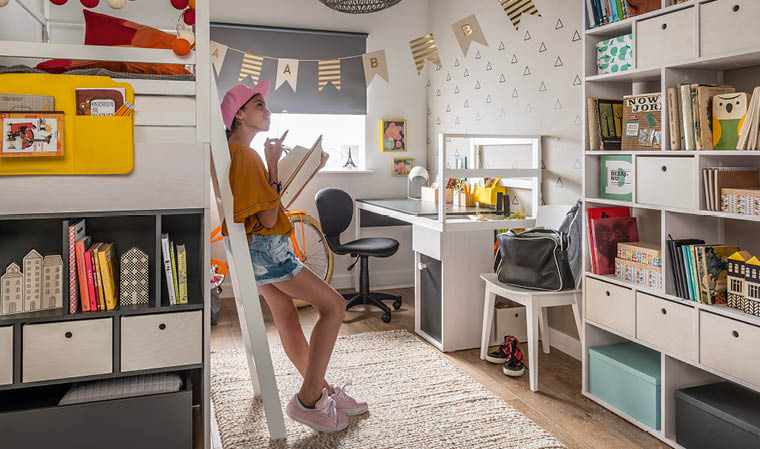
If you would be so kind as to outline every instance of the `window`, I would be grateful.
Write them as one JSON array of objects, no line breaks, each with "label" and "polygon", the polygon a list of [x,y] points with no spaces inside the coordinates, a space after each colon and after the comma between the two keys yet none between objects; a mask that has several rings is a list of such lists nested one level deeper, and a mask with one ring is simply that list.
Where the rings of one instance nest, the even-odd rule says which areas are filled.
[{"label": "window", "polygon": [[760,299],[760,285],[752,284],[751,283],[748,287],[748,296],[755,299]]},{"label": "window", "polygon": [[734,271],[734,265],[733,263],[729,263],[729,273],[733,273]]},{"label": "window", "polygon": [[283,144],[287,147],[298,145],[307,147],[313,144],[319,136],[323,135],[322,148],[330,157],[324,170],[341,170],[347,161],[350,147],[352,160],[358,169],[364,169],[365,125],[365,115],[291,114],[273,114],[269,133],[256,136],[251,145],[264,159],[264,142],[268,137],[281,136],[286,130],[290,130]]},{"label": "window", "polygon": [[732,279],[731,282],[731,290],[735,292],[742,292],[742,281],[737,279]]}]

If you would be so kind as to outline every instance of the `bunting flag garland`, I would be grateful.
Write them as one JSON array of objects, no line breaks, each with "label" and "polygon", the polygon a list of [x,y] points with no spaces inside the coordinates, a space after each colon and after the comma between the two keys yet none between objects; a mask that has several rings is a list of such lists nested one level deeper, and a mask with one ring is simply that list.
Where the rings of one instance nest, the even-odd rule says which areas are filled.
[{"label": "bunting flag garland", "polygon": [[508,15],[516,30],[519,30],[519,26],[522,14],[526,14],[535,15],[541,17],[541,15],[533,1],[534,0],[499,0],[499,1],[505,12]]},{"label": "bunting flag garland", "polygon": [[244,53],[244,55],[239,77],[239,82],[243,80],[249,75],[255,83],[259,82],[263,60],[263,56],[249,53]]},{"label": "bunting flag garland", "polygon": [[318,90],[321,92],[328,83],[332,83],[338,91],[341,87],[341,63],[340,59],[320,59],[318,63]]},{"label": "bunting flag garland", "polygon": [[425,61],[429,60],[436,65],[440,67],[442,65],[440,59],[436,43],[432,33],[431,33],[409,42],[418,74],[419,75],[424,67]]},{"label": "bunting flag garland", "polygon": [[212,41],[210,43],[211,58],[213,66],[216,72],[217,77],[220,74],[222,67],[226,54],[228,47],[225,45]]},{"label": "bunting flag garland", "polygon": [[471,44],[473,41],[488,46],[488,44],[482,29],[475,15],[471,15],[451,25],[456,37],[465,56],[466,56]]},{"label": "bunting flag garland", "polygon": [[277,77],[275,86],[275,90],[279,89],[282,84],[286,82],[289,83],[294,92],[296,92],[298,75],[299,60],[293,59],[280,58],[278,61]]},{"label": "bunting flag garland", "polygon": [[388,68],[386,56],[384,50],[380,50],[375,52],[367,53],[362,55],[366,84],[368,88],[375,76],[379,76],[389,82]]}]

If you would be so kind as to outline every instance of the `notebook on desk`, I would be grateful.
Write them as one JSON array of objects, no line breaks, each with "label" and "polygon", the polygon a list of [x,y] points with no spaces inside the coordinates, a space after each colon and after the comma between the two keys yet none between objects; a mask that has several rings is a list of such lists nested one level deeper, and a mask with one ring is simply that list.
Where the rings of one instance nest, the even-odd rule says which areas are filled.
[{"label": "notebook on desk", "polygon": [[321,134],[311,148],[296,146],[291,150],[279,161],[278,166],[279,178],[285,181],[282,183],[281,200],[282,205],[287,209],[305,186],[319,169],[321,164],[323,151],[321,146],[322,138]]}]

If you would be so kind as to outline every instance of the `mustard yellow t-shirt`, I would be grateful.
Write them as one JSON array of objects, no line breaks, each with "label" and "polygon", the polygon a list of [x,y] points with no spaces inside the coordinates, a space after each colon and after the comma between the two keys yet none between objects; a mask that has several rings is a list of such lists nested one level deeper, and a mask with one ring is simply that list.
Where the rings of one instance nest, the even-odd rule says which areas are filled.
[{"label": "mustard yellow t-shirt", "polygon": [[[245,223],[246,233],[252,233],[262,235],[278,234],[290,236],[292,232],[292,226],[280,201],[280,196],[277,192],[269,183],[269,174],[261,158],[256,151],[247,146],[237,142],[230,142],[229,147],[231,162],[229,173],[229,180],[234,200],[233,217],[235,223]],[[276,223],[274,227],[270,229],[262,225],[256,214],[262,211],[271,209],[276,206],[279,210]],[[223,223],[223,235],[227,235],[226,223]]]}]

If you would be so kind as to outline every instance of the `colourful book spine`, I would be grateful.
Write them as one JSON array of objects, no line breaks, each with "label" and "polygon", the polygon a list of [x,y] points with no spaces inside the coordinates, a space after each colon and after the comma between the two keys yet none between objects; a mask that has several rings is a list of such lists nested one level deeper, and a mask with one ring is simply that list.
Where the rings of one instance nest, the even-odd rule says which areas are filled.
[{"label": "colourful book spine", "polygon": [[173,241],[170,241],[170,257],[172,273],[172,277],[175,295],[175,304],[180,303],[179,290],[179,285],[178,280],[176,259],[175,250],[175,246]]},{"label": "colourful book spine", "polygon": [[99,255],[102,244],[100,243],[95,246],[92,253],[93,259],[93,271],[98,297],[98,311],[105,311],[105,302],[103,285],[102,276],[102,268],[100,264]]},{"label": "colourful book spine", "polygon": [[694,300],[692,296],[693,294],[692,281],[691,273],[690,260],[688,248],[688,245],[684,245],[681,247],[684,264],[686,274],[687,288],[688,298],[686,298],[690,300]]},{"label": "colourful book spine", "polygon": [[97,302],[97,297],[93,269],[94,271],[92,255],[92,250],[87,250],[85,253],[85,260],[86,274],[88,293],[89,297],[90,311],[98,311]]},{"label": "colourful book spine", "polygon": [[179,296],[177,299],[177,304],[188,304],[187,274],[186,257],[186,248],[184,244],[177,245],[177,252],[178,272]]},{"label": "colourful book spine", "polygon": [[165,275],[168,295],[170,305],[176,304],[176,299],[174,287],[174,283],[172,277],[172,270],[171,263],[169,242],[168,238],[168,234],[162,234],[161,241]]},{"label": "colourful book spine", "polygon": [[69,237],[69,251],[68,255],[69,269],[69,313],[73,314],[77,312],[79,301],[79,295],[77,269],[76,242],[84,237],[85,231],[85,220],[81,220],[73,225],[70,225],[68,229]]},{"label": "colourful book spine", "polygon": [[82,311],[90,311],[89,290],[88,288],[85,255],[85,241],[77,241],[75,246],[77,261],[78,280]]}]

